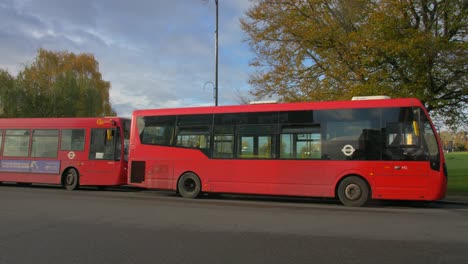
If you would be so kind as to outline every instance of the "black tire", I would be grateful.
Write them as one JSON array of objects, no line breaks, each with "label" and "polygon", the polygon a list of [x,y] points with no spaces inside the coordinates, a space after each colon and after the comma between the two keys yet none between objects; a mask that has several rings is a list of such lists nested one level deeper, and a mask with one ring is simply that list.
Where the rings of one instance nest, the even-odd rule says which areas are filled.
[{"label": "black tire", "polygon": [[78,173],[75,169],[71,168],[72,169],[68,169],[64,175],[63,180],[63,185],[67,190],[72,191],[70,190],[75,190],[79,188],[79,180]]},{"label": "black tire", "polygon": [[188,173],[184,173],[179,179],[178,184],[178,191],[180,195],[184,198],[194,198],[198,197],[201,193],[201,182],[199,178],[196,174],[189,172]]},{"label": "black tire", "polygon": [[369,200],[370,195],[370,191],[368,186],[366,182],[361,178],[355,176],[351,176],[346,178],[339,184],[337,194],[339,199],[343,205],[348,206],[359,207],[365,205]]}]

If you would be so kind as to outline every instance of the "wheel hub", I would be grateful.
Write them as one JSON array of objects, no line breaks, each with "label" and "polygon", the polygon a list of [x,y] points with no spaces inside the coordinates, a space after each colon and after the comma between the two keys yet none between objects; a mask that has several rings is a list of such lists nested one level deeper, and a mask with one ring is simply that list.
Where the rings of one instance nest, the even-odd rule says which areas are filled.
[{"label": "wheel hub", "polygon": [[188,179],[184,181],[184,188],[187,192],[191,192],[194,191],[194,190],[196,186],[195,182],[191,179]]},{"label": "wheel hub", "polygon": [[360,198],[362,192],[360,187],[356,184],[350,184],[346,186],[345,191],[346,198],[350,200],[356,200]]},{"label": "wheel hub", "polygon": [[72,174],[68,174],[66,179],[66,183],[69,185],[72,185],[74,182],[74,175]]}]

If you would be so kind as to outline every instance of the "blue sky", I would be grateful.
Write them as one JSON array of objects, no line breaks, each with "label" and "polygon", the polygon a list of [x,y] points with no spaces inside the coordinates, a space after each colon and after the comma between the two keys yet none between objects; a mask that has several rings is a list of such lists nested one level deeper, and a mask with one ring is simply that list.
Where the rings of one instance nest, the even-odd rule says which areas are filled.
[{"label": "blue sky", "polygon": [[[50,50],[93,54],[99,62],[103,79],[111,82],[110,101],[119,116],[130,116],[132,110],[137,109],[214,105],[213,85],[215,78],[214,48],[215,14],[215,0],[132,0],[0,0],[0,67],[15,75],[24,65],[32,62],[39,48]],[[219,0],[219,105],[238,104],[238,91],[246,95],[249,89],[248,77],[252,70],[248,64],[254,58],[245,40],[247,35],[241,30],[239,20],[251,5],[250,0]]]}]

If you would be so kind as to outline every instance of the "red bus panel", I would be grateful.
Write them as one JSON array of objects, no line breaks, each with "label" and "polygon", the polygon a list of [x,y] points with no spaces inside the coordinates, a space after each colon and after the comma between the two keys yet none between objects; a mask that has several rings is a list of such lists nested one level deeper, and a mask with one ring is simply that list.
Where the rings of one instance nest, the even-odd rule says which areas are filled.
[{"label": "red bus panel", "polygon": [[251,105],[168,109],[138,110],[133,113],[130,143],[130,160],[129,184],[145,188],[177,190],[183,197],[194,197],[203,192],[325,197],[338,197],[344,204],[358,206],[370,199],[435,200],[445,197],[446,183],[445,162],[438,137],[423,105],[416,99],[386,99],[374,100]]}]

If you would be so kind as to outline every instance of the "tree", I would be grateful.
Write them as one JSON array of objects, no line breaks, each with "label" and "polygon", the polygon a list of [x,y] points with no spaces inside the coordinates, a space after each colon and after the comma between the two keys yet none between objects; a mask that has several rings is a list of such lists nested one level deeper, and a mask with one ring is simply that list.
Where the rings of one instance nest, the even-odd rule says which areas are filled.
[{"label": "tree", "polygon": [[239,88],[235,88],[234,91],[234,98],[237,102],[239,104],[250,104],[251,100],[252,101],[250,97],[242,92]]},{"label": "tree", "polygon": [[242,29],[248,34],[248,42],[257,56],[251,64],[258,70],[250,77],[250,83],[253,87],[252,94],[258,97],[277,95],[282,101],[321,101],[337,99],[349,99],[355,95],[389,95],[393,97],[418,97],[432,114],[445,117],[446,123],[450,125],[467,121],[468,88],[467,83],[467,45],[466,41],[468,1],[462,0],[264,0],[258,0],[241,20]]},{"label": "tree", "polygon": [[[40,49],[37,56],[32,64],[26,66],[19,73],[14,81],[14,91],[21,95],[17,99],[16,105],[19,112],[15,115],[10,114],[5,111],[5,115],[9,117],[17,116],[26,117],[78,117],[93,116],[116,115],[113,110],[109,101],[109,95],[110,83],[103,80],[99,70],[98,63],[92,54],[76,54],[68,52],[53,52]],[[15,98],[11,95],[1,99],[4,103]]]},{"label": "tree", "polygon": [[7,116],[14,116],[16,112],[17,105],[15,101],[17,95],[15,91],[15,87],[14,78],[8,71],[0,69],[0,117]]},{"label": "tree", "polygon": [[441,131],[440,135],[444,150],[451,151],[464,151],[468,150],[468,132],[466,131],[457,131],[459,132],[451,131]]}]

